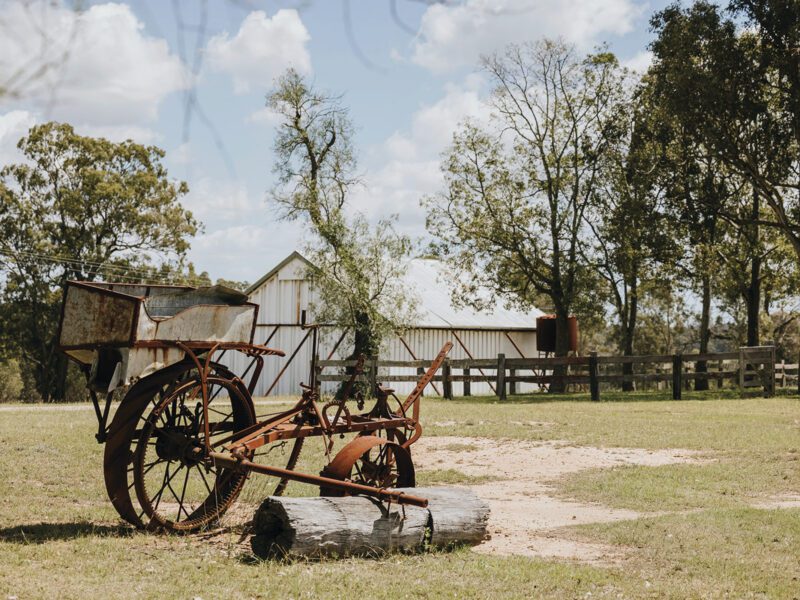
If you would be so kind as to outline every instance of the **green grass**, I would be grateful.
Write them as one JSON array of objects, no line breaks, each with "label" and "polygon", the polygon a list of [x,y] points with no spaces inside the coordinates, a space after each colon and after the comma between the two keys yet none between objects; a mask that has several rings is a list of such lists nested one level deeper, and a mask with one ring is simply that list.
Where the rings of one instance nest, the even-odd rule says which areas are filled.
[{"label": "green grass", "polygon": [[650,449],[673,448],[720,451],[738,451],[756,448],[764,452],[800,449],[800,400],[793,398],[711,400],[713,393],[700,399],[676,401],[602,402],[596,403],[559,400],[540,400],[538,396],[503,404],[494,399],[456,399],[451,402],[423,399],[422,421],[426,435],[457,435],[530,440],[567,440],[573,443],[598,446],[646,448]]},{"label": "green grass", "polygon": [[[557,482],[561,495],[641,510],[689,511],[623,522],[567,528],[571,537],[617,547],[625,558],[619,565],[591,566],[565,561],[479,555],[468,550],[428,555],[293,563],[253,561],[238,545],[236,532],[210,543],[194,536],[155,536],[121,527],[102,484],[102,447],[94,442],[94,414],[90,410],[62,411],[45,406],[2,409],[0,421],[0,596],[79,598],[223,597],[238,598],[296,597],[499,598],[631,598],[741,598],[745,597],[800,598],[797,559],[800,542],[800,509],[756,510],[747,506],[755,498],[800,491],[800,401],[791,398],[714,400],[710,394],[684,401],[589,402],[522,397],[501,404],[491,399],[423,400],[422,421],[426,435],[477,436],[621,447],[684,448],[702,451],[707,463],[658,467],[631,467],[578,473]],[[420,484],[483,482],[447,467],[418,473]],[[266,477],[248,482],[242,501],[254,504],[270,492],[275,482]],[[317,473],[325,454],[321,445],[309,444],[298,468]],[[289,494],[315,494],[314,488],[292,483]],[[287,456],[277,453],[269,458],[279,464]],[[447,444],[468,446],[466,441]]]},{"label": "green grass", "polygon": [[639,581],[641,596],[677,598],[774,598],[796,599],[800,596],[800,570],[798,566],[798,549],[800,545],[800,510],[717,509],[599,525],[581,526],[579,531],[611,544],[630,549],[630,556],[625,566],[630,582]]},{"label": "green grass", "polygon": [[562,496],[596,502],[615,507],[646,511],[677,510],[741,507],[776,496],[786,496],[800,491],[800,453],[772,454],[756,453],[731,455],[703,464],[680,464],[655,467],[639,466],[627,466],[604,470],[596,470],[574,473],[558,482]]}]

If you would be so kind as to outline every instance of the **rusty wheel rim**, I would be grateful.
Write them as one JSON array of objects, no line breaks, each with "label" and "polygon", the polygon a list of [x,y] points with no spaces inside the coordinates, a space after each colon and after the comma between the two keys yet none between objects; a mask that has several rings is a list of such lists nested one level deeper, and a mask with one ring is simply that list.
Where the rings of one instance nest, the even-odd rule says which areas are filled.
[{"label": "rusty wheel rim", "polygon": [[[134,469],[135,445],[142,427],[146,420],[144,416],[145,411],[154,407],[167,395],[189,378],[196,372],[193,363],[183,362],[172,365],[154,373],[134,384],[122,400],[109,428],[109,434],[104,453],[104,476],[107,493],[119,515],[133,525],[140,528],[145,527],[145,515],[135,500],[134,481]],[[214,374],[235,381],[234,376],[228,369],[214,362],[212,366]],[[240,384],[241,394],[249,399],[244,386]]]},{"label": "rusty wheel rim", "polygon": [[[134,457],[133,471],[136,494],[143,512],[149,519],[147,528],[186,532],[201,529],[217,521],[238,496],[247,478],[246,474],[215,466],[205,455],[205,440],[201,390],[199,379],[193,377],[175,388],[152,409],[141,430]],[[208,408],[211,446],[255,422],[252,412],[237,386],[225,379],[213,376],[208,378],[209,402]]]}]

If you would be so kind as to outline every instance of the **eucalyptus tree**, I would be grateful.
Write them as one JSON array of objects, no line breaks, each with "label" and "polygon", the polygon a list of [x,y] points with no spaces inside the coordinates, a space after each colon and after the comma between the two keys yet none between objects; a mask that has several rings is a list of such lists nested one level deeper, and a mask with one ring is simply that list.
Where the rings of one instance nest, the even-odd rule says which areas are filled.
[{"label": "eucalyptus tree", "polygon": [[568,317],[581,302],[591,297],[598,278],[580,250],[587,232],[585,220],[598,188],[603,154],[620,133],[618,123],[623,116],[624,88],[621,84],[622,72],[615,57],[606,51],[580,58],[573,47],[558,41],[545,40],[537,43],[510,46],[502,53],[483,58],[483,67],[494,87],[487,108],[493,114],[487,127],[466,123],[455,135],[441,165],[445,183],[443,192],[425,199],[428,231],[437,239],[436,248],[459,275],[457,293],[464,302],[480,307],[486,300],[479,290],[487,288],[510,303],[530,307],[539,296],[548,298],[556,317],[556,355],[566,355],[569,349]]},{"label": "eucalyptus tree", "polygon": [[[586,242],[585,259],[595,266],[616,317],[614,330],[619,353],[626,356],[634,355],[640,308],[646,297],[661,287],[673,285],[674,265],[680,254],[682,230],[675,223],[670,212],[662,173],[665,163],[659,137],[662,126],[649,104],[645,88],[627,103],[626,118],[620,120],[621,136],[603,152],[594,202],[584,218],[591,233]],[[624,363],[623,374],[633,374],[632,363]],[[622,389],[633,390],[632,382],[624,381]]]},{"label": "eucalyptus tree", "polygon": [[144,273],[155,272],[153,263],[158,257],[180,263],[189,248],[188,239],[198,231],[198,222],[178,202],[188,189],[185,183],[171,181],[161,162],[164,152],[153,146],[144,146],[128,141],[120,143],[78,135],[68,124],[48,123],[36,126],[17,144],[26,161],[0,169],[0,268],[2,276],[0,323],[9,352],[19,356],[23,369],[32,372],[36,387],[45,400],[64,399],[67,368],[66,358],[56,350],[56,334],[62,290],[68,279],[89,280],[105,278],[138,282]]},{"label": "eucalyptus tree", "polygon": [[[750,186],[753,192],[753,214],[747,219],[751,224],[780,230],[800,258],[800,96],[800,60],[796,51],[800,40],[800,4],[775,0],[734,0],[729,7],[731,14],[728,18],[718,6],[702,0],[685,9],[675,4],[656,14],[651,22],[657,37],[652,46],[654,61],[650,71],[654,78],[657,93],[668,109],[707,151]],[[769,210],[768,217],[760,215],[759,203]],[[738,27],[742,21],[749,27]]]},{"label": "eucalyptus tree", "polygon": [[274,144],[275,160],[274,169],[279,181],[270,194],[283,219],[302,222],[311,235],[305,250],[311,263],[308,275],[319,298],[313,307],[317,321],[333,323],[353,334],[352,358],[362,353],[368,356],[376,356],[385,335],[402,325],[413,314],[414,301],[401,286],[412,248],[411,239],[395,231],[395,218],[384,218],[372,226],[362,214],[353,211],[350,201],[354,188],[360,183],[356,173],[356,160],[352,145],[353,127],[346,109],[337,97],[317,91],[297,72],[290,69],[277,80],[275,88],[267,97],[267,106],[281,119]]}]

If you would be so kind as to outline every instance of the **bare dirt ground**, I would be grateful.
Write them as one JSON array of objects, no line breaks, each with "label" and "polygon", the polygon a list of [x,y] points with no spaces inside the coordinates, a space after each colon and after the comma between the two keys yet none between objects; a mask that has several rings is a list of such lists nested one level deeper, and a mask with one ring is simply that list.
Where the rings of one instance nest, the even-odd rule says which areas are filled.
[{"label": "bare dirt ground", "polygon": [[490,504],[491,512],[489,527],[492,539],[475,548],[477,552],[567,558],[596,563],[614,563],[620,558],[617,550],[598,544],[589,544],[571,539],[564,527],[571,525],[639,518],[641,513],[556,498],[548,482],[570,473],[587,469],[632,465],[658,466],[699,460],[696,452],[689,450],[652,450],[577,446],[561,442],[531,442],[455,437],[422,437],[414,447],[414,458],[417,469],[455,469],[469,475],[493,477],[494,481],[470,487]]},{"label": "bare dirt ground", "polygon": [[769,509],[794,508],[800,507],[800,494],[792,494],[784,496],[773,496],[751,504],[752,508]]}]

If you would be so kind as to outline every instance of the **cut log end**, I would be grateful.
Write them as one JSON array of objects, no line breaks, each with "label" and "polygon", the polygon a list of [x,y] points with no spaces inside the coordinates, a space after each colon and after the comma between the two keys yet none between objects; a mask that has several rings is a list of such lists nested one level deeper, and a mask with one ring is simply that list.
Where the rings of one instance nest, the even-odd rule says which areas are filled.
[{"label": "cut log end", "polygon": [[464,488],[408,488],[404,491],[429,498],[428,508],[388,504],[363,496],[298,498],[268,497],[258,509],[253,520],[254,534],[250,540],[254,554],[261,557],[379,556],[394,552],[421,552],[430,548],[443,548],[461,545],[477,545],[487,538],[488,505],[471,490]]}]

